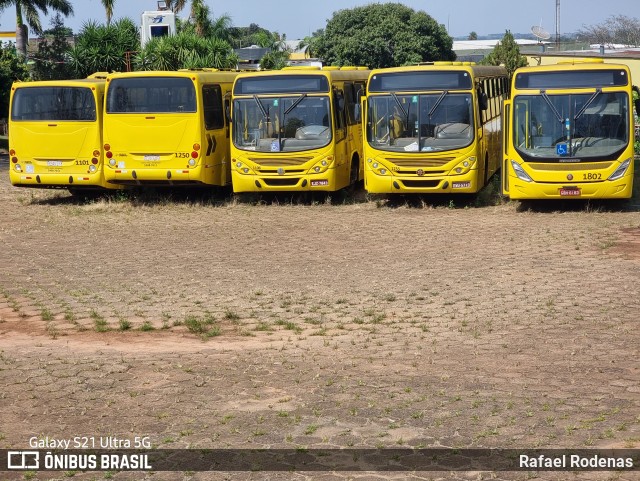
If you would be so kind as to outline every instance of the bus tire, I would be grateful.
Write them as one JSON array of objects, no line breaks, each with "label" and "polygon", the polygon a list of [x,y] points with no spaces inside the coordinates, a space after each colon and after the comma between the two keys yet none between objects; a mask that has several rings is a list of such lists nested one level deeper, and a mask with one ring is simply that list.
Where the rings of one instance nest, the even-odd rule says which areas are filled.
[{"label": "bus tire", "polygon": [[359,179],[359,158],[355,155],[354,158],[352,158],[350,170],[349,183],[350,186],[355,186]]},{"label": "bus tire", "polygon": [[483,188],[488,184],[489,178],[489,163],[488,154],[485,154],[484,167],[484,182],[482,188]]}]

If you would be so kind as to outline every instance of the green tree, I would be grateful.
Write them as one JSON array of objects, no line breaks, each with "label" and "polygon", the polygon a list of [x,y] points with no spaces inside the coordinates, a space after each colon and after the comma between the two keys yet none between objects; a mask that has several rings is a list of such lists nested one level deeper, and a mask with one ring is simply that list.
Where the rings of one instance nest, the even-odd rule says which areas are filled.
[{"label": "green tree", "polygon": [[249,47],[249,46],[258,44],[258,37],[260,33],[270,34],[270,32],[256,24],[252,23],[247,27],[228,27],[228,34],[229,36],[228,41],[236,48]]},{"label": "green tree", "polygon": [[218,18],[211,19],[209,7],[197,0],[192,3],[192,12],[190,18],[184,21],[177,20],[176,25],[178,33],[185,32],[190,32],[202,37],[215,37],[230,42],[231,17],[227,15],[223,15]]},{"label": "green tree", "polygon": [[14,81],[29,79],[29,72],[25,61],[25,57],[18,54],[15,46],[10,43],[0,44],[0,118],[7,118],[8,114],[11,86]]},{"label": "green tree", "polygon": [[528,65],[526,57],[520,54],[520,49],[513,36],[508,29],[500,42],[497,43],[493,51],[487,56],[480,63],[487,65],[504,65],[510,77],[511,78],[516,69]]},{"label": "green tree", "polygon": [[316,58],[319,46],[319,40],[324,34],[324,29],[320,29],[312,33],[312,35],[304,37],[299,43],[297,47],[300,50],[305,50],[307,58]]},{"label": "green tree", "polygon": [[195,33],[200,36],[206,36],[209,34],[212,27],[210,17],[210,9],[208,5],[203,2],[203,0],[192,0],[190,18],[194,24]]},{"label": "green tree", "polygon": [[127,71],[127,52],[131,53],[136,52],[140,49],[140,43],[138,27],[131,19],[123,18],[107,26],[99,24],[93,21],[86,22],[76,40],[75,46],[69,51],[70,63],[75,75],[79,77],[85,77],[97,71]]},{"label": "green tree", "polygon": [[477,32],[473,31],[469,33],[468,40],[477,40],[478,38]]},{"label": "green tree", "polygon": [[151,39],[134,58],[134,63],[136,70],[177,70],[183,68],[234,68],[238,61],[238,57],[226,41],[214,37],[204,38],[190,31],[183,31],[174,36],[162,37]]},{"label": "green tree", "polygon": [[452,49],[453,40],[447,33],[444,27],[423,11],[416,11],[399,3],[373,4],[335,12],[327,24],[323,34],[317,38],[317,54],[328,65],[365,65],[371,68],[388,67],[434,60],[455,60],[455,54]]},{"label": "green tree", "polygon": [[33,77],[38,80],[54,80],[67,79],[73,76],[73,72],[69,64],[69,59],[68,52],[70,48],[67,38],[68,28],[64,26],[62,18],[59,14],[56,14],[51,21],[52,28],[47,30],[39,44],[33,67]]},{"label": "green tree", "polygon": [[73,9],[69,0],[0,0],[0,12],[11,6],[15,7],[16,17],[16,48],[18,53],[26,57],[28,38],[28,27],[38,35],[42,34],[42,29],[39,11],[48,15],[49,9],[67,16],[73,14]]},{"label": "green tree", "polygon": [[281,35],[277,32],[257,32],[256,37],[257,45],[263,48],[266,48],[270,50],[260,59],[260,64],[261,68],[271,70],[281,69],[286,66],[286,63],[289,58],[291,51],[286,44],[286,35]]},{"label": "green tree", "polygon": [[101,0],[102,4],[105,9],[106,18],[107,26],[110,25],[113,14],[113,11],[115,0]]}]

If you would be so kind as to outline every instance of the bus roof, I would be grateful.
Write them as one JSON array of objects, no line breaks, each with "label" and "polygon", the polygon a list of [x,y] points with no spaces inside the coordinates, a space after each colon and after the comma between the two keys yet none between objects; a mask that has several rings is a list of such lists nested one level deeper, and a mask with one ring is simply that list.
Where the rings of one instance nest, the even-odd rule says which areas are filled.
[{"label": "bus roof", "polygon": [[105,85],[105,78],[84,78],[82,79],[56,80],[45,80],[28,82],[16,81],[12,84],[12,89],[19,88],[46,87],[88,87],[95,86],[99,87]]},{"label": "bus roof", "polygon": [[310,75],[315,76],[323,76],[330,80],[367,80],[370,70],[359,67],[346,66],[348,67],[328,67],[322,68],[310,66],[301,66],[299,67],[286,67],[281,70],[273,70],[246,72],[239,73],[237,79],[253,77],[288,76]]},{"label": "bus roof", "polygon": [[478,65],[467,62],[434,62],[434,63],[406,66],[385,68],[375,69],[371,71],[370,75],[387,74],[409,72],[432,71],[464,71],[469,72],[474,76],[506,76],[508,71],[502,66],[492,66]]},{"label": "bus roof", "polygon": [[124,72],[112,73],[107,78],[108,81],[113,79],[122,78],[160,77],[176,77],[197,79],[201,81],[233,82],[234,78],[238,75],[238,71],[234,71],[210,69],[185,69],[176,71],[144,71]]},{"label": "bus roof", "polygon": [[[515,72],[515,74],[522,73],[548,71],[573,71],[596,70],[618,70],[623,69],[629,72],[629,68],[626,64],[605,63],[597,61],[585,61],[576,59],[577,60],[564,60],[555,64],[528,66],[518,68]],[[601,59],[593,59],[597,60]]]}]

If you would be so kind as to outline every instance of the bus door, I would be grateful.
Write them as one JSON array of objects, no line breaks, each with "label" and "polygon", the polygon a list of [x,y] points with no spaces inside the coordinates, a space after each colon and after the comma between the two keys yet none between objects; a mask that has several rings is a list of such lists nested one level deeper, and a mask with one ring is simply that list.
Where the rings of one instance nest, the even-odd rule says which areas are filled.
[{"label": "bus door", "polygon": [[224,185],[229,182],[229,171],[230,161],[227,147],[229,142],[227,125],[222,95],[222,87],[218,84],[206,84],[202,86],[203,118],[205,130],[205,138],[202,147],[202,161],[204,162],[205,174],[207,181],[218,185]]},{"label": "bus door", "polygon": [[350,164],[348,156],[348,152],[349,144],[347,136],[347,129],[345,111],[345,100],[343,91],[335,88],[333,93],[334,99],[334,127],[335,131],[334,138],[334,150],[336,174],[341,180],[337,182],[338,186],[344,183],[345,175],[348,180]]},{"label": "bus door", "polygon": [[[361,99],[364,94],[366,84],[363,82],[356,82],[354,83],[345,84],[345,96],[347,115],[347,122],[349,125],[349,152],[357,152],[360,160],[363,158],[362,145],[362,139],[361,106]],[[358,172],[358,180],[362,173]],[[357,169],[360,170],[360,165]]]}]

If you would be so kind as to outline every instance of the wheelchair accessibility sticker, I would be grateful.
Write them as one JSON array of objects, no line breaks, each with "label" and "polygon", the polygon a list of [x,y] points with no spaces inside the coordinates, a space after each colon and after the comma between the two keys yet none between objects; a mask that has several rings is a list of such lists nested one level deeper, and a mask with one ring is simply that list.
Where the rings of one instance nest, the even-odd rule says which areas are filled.
[{"label": "wheelchair accessibility sticker", "polygon": [[564,143],[561,143],[556,145],[556,154],[560,156],[566,156],[568,153],[568,144]]}]

